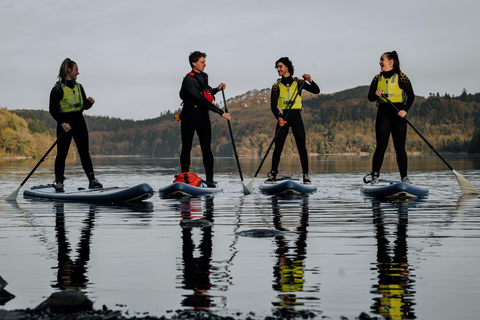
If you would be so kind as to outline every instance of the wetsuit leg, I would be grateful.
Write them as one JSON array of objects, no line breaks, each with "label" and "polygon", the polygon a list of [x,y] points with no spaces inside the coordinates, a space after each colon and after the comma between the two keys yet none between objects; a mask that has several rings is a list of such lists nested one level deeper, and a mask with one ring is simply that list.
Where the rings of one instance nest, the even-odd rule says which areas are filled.
[{"label": "wetsuit leg", "polygon": [[391,119],[388,109],[379,107],[377,114],[375,127],[376,135],[376,149],[373,157],[372,168],[372,172],[380,172],[383,163],[384,155],[387,149],[391,130]]},{"label": "wetsuit leg", "polygon": [[93,165],[90,155],[89,150],[89,138],[87,126],[84,117],[80,114],[79,117],[76,121],[72,128],[73,133],[73,138],[77,147],[83,169],[89,180],[93,180],[95,178],[94,174]]},{"label": "wetsuit leg", "polygon": [[205,170],[206,175],[206,179],[213,179],[214,158],[211,149],[211,143],[212,135],[210,119],[208,114],[201,117],[200,124],[197,129],[197,133],[199,140],[202,152],[203,162]]},{"label": "wetsuit leg", "polygon": [[272,158],[272,169],[271,167],[272,172],[278,172],[278,168],[285,141],[287,137],[289,129],[289,125],[287,124],[282,127],[281,128],[277,122],[276,130],[275,131],[276,137],[275,142],[275,146]]},{"label": "wetsuit leg", "polygon": [[308,174],[309,170],[308,163],[308,155],[306,147],[306,134],[304,126],[303,121],[300,115],[295,121],[292,125],[292,132],[294,136],[297,147],[299,154],[302,167],[303,174]]},{"label": "wetsuit leg", "polygon": [[[69,132],[65,132],[61,139],[58,140],[57,145],[57,153],[54,166],[55,170],[55,180],[63,183],[64,177],[65,167],[65,163],[68,153],[72,138],[72,131]],[[58,122],[57,127],[57,139],[64,130]]]},{"label": "wetsuit leg", "polygon": [[392,136],[397,159],[397,162],[399,169],[401,177],[402,178],[407,176],[408,159],[405,147],[406,142],[407,128],[407,124],[405,120],[398,117],[392,121]]},{"label": "wetsuit leg", "polygon": [[189,172],[190,162],[191,164],[190,154],[192,147],[195,130],[195,125],[194,120],[188,117],[182,117],[181,124],[181,129],[182,149],[180,157],[181,172]]}]

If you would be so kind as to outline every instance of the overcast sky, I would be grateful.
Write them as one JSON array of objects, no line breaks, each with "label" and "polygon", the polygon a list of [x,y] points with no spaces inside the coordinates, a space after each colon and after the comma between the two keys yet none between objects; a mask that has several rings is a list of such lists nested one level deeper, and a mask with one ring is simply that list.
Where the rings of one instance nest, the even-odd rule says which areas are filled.
[{"label": "overcast sky", "polygon": [[288,56],[293,61],[296,77],[308,72],[324,93],[332,93],[362,85],[369,85],[374,75],[379,72],[378,62],[382,52],[396,50],[400,58],[402,71],[410,77],[416,95],[425,96],[434,93],[460,95],[464,87],[470,93],[480,92],[479,34],[480,28],[480,0],[408,0],[400,1],[352,0],[272,1],[268,0],[217,1],[89,0],[85,1],[1,0],[0,5],[0,107],[11,109],[48,109],[49,94],[56,80],[61,62],[67,57],[77,62],[80,74],[77,79],[97,102],[87,113],[136,120],[156,117],[166,110],[174,110],[180,107],[178,92],[183,78],[190,69],[188,58],[190,52],[199,50],[207,53],[207,71],[212,87],[224,82],[227,86],[225,92],[227,99],[254,89],[269,88],[278,78],[273,64],[279,57]]}]

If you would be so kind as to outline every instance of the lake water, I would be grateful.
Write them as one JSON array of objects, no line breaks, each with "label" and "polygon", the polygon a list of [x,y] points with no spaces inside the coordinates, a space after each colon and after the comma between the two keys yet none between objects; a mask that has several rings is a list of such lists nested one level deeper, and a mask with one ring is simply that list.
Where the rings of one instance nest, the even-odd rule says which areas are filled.
[{"label": "lake water", "polygon": [[[157,193],[140,206],[110,206],[28,200],[23,198],[22,191],[33,186],[53,182],[53,161],[49,160],[41,165],[20,192],[17,203],[0,202],[0,274],[9,284],[4,288],[16,296],[0,307],[7,310],[34,308],[53,292],[64,289],[81,289],[93,302],[97,310],[104,306],[131,315],[169,316],[171,310],[186,309],[209,310],[219,315],[248,314],[254,319],[271,315],[276,309],[309,310],[319,317],[356,319],[361,312],[393,319],[476,319],[480,313],[480,278],[478,274],[480,262],[480,198],[462,196],[454,174],[435,156],[409,157],[409,175],[412,183],[430,188],[429,198],[415,201],[380,202],[365,198],[360,193],[363,177],[370,169],[371,157],[311,157],[311,179],[318,187],[318,191],[308,197],[285,199],[260,194],[257,188],[271,165],[268,160],[256,181],[254,194],[244,196],[233,158],[216,158],[216,179],[225,191],[214,196],[179,200],[161,199]],[[172,182],[179,168],[177,159],[113,158],[95,158],[94,163],[98,178],[106,186],[131,186],[147,181],[155,190]],[[16,189],[37,162],[0,160],[0,196],[2,200]],[[480,156],[446,155],[447,162],[480,189]],[[80,163],[74,162],[67,165],[67,184],[87,184]],[[241,158],[246,185],[251,179],[261,159]],[[298,158],[283,158],[280,169],[295,177],[300,177]],[[253,229],[282,230],[277,236],[258,238],[242,236],[238,232]],[[399,179],[395,158],[387,157],[382,178]],[[201,218],[212,222],[210,227],[183,227],[181,221]],[[201,160],[195,158],[191,171],[203,172]]]}]

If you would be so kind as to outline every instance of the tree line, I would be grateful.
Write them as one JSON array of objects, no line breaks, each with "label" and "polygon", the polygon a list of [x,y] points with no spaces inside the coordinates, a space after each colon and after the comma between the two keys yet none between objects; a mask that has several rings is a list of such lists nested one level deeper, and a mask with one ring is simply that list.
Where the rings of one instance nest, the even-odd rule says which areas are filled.
[{"label": "tree line", "polygon": [[[332,94],[311,95],[304,93],[304,109],[302,115],[307,133],[307,149],[310,154],[371,154],[375,148],[375,133],[374,127],[377,104],[367,101],[368,86],[360,86]],[[166,112],[156,118],[136,121],[102,116],[85,116],[90,133],[91,155],[139,155],[153,157],[177,157],[181,149],[180,123],[173,116],[181,110]],[[480,152],[480,94],[468,94],[465,89],[460,96],[432,94],[426,98],[417,96],[408,116],[410,120],[432,144],[439,152]],[[232,118],[232,127],[239,156],[263,156],[273,138],[276,122],[270,110],[270,89],[250,91],[240,96],[232,98],[227,101]],[[0,156],[41,157],[55,140],[56,122],[46,110],[8,110],[4,107],[0,112]],[[212,113],[212,150],[216,156],[233,156],[233,152],[226,120]],[[408,130],[407,152],[430,152],[429,148],[416,134],[413,130]],[[297,154],[294,138],[289,134],[284,149],[285,154]],[[197,138],[191,154],[200,156],[201,152]],[[393,152],[393,145],[388,151]],[[70,153],[74,157],[76,153]]]}]

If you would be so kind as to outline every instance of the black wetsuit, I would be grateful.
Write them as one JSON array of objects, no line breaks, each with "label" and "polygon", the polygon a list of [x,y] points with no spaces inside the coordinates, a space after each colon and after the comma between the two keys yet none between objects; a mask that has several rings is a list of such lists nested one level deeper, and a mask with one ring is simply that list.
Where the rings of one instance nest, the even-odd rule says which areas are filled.
[{"label": "black wetsuit", "polygon": [[[291,109],[286,119],[284,114],[281,114],[277,106],[279,94],[280,92],[278,83],[276,83],[272,86],[271,95],[271,110],[277,120],[281,116],[287,123],[282,127],[277,123],[275,134],[277,135],[275,141],[275,146],[272,158],[272,172],[278,172],[278,168],[280,161],[281,155],[290,126],[294,136],[299,154],[301,162],[303,174],[308,174],[309,169],[308,164],[308,156],[306,146],[306,135],[300,109]],[[320,93],[320,89],[316,83],[312,81],[310,84],[299,78],[298,83],[298,89],[305,82],[298,94],[300,96],[303,90],[316,94]],[[281,83],[288,87],[292,84],[294,80],[292,76],[287,77],[281,77]]]},{"label": "black wetsuit", "polygon": [[[65,163],[68,153],[72,138],[74,139],[81,161],[82,166],[87,176],[90,181],[95,179],[92,161],[89,152],[89,144],[88,131],[82,111],[61,113],[60,101],[63,99],[63,90],[60,84],[57,82],[51,91],[50,95],[49,110],[51,115],[57,122],[57,138],[64,130],[61,126],[62,123],[69,123],[72,129],[65,133],[61,139],[57,142],[57,154],[55,162],[55,180],[59,182],[64,180]],[[84,105],[84,109],[88,110],[92,105],[87,99],[83,87],[80,85],[82,97]],[[75,81],[71,80],[62,80],[70,88],[74,89]]]},{"label": "black wetsuit", "polygon": [[[372,168],[372,172],[378,176],[380,171],[388,144],[390,133],[392,134],[399,170],[402,178],[407,176],[408,159],[405,148],[407,129],[407,124],[405,120],[399,116],[397,111],[388,103],[379,103],[377,112],[375,129],[376,131],[376,149],[373,157]],[[403,73],[399,75],[399,87],[403,90],[406,97],[402,103],[394,103],[398,110],[404,110],[408,112],[413,103],[415,97],[411,83],[407,76]],[[379,76],[377,74],[371,83],[368,95],[368,101],[377,101],[379,97],[375,93],[377,89],[377,85]],[[388,79],[394,75],[396,71],[392,70],[387,72],[382,72],[382,76]]]},{"label": "black wetsuit", "polygon": [[194,73],[194,76],[187,74],[183,80],[180,92],[180,97],[183,101],[183,106],[181,114],[181,123],[182,149],[180,159],[181,168],[182,172],[189,172],[190,164],[190,155],[195,131],[197,132],[202,152],[206,176],[206,180],[213,179],[214,158],[211,149],[211,125],[209,115],[210,110],[221,115],[225,112],[209,101],[200,93],[208,89],[213,95],[217,93],[218,89],[212,89],[208,84],[208,75],[205,73]]}]

